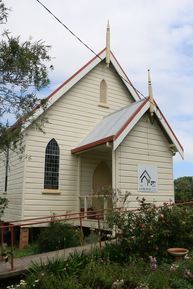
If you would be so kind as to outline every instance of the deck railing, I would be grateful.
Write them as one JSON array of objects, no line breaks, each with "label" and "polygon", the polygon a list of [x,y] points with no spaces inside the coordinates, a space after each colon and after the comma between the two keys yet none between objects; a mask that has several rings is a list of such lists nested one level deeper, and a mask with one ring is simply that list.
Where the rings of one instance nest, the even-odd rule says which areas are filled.
[{"label": "deck railing", "polygon": [[[112,196],[110,195],[96,195],[92,194],[94,195],[89,195],[79,196],[80,212],[84,215],[85,219],[95,219],[96,213],[97,211],[101,211],[100,217],[104,219],[105,221],[105,216],[107,216],[103,213],[106,212],[108,210],[112,210]],[[95,200],[99,201],[100,203],[100,209],[95,207]]]},{"label": "deck railing", "polygon": [[[88,218],[87,214],[80,211],[81,212],[75,212],[66,214],[42,217],[33,218],[29,219],[18,220],[10,221],[9,224],[0,224],[0,236],[1,234],[0,243],[0,248],[1,250],[4,246],[4,233],[8,231],[9,231],[10,245],[12,254],[10,255],[11,271],[15,270],[14,269],[14,236],[16,227],[25,228],[35,227],[39,226],[46,226],[51,223],[58,222],[72,222],[72,224],[75,220],[77,224],[80,228],[80,246],[84,245],[84,237],[83,232],[84,220],[87,220]],[[98,232],[99,238],[99,247],[101,248],[101,222],[104,222],[103,218],[107,212],[108,211],[109,213],[109,209],[104,210],[100,209],[101,210],[96,210],[92,212],[89,212],[89,218],[91,218],[95,220],[96,224],[96,228]],[[116,210],[119,208],[115,209]]]},{"label": "deck railing", "polygon": [[[99,246],[101,249],[101,238],[100,240],[101,232],[101,222],[105,221],[106,216],[109,212],[113,212],[117,211],[123,213],[125,213],[131,210],[135,212],[139,210],[135,209],[121,208],[108,208],[97,210],[92,211],[88,213],[88,204],[87,200],[94,196],[83,196],[79,197],[84,199],[84,212],[82,211],[59,215],[54,215],[44,217],[40,217],[28,219],[10,221],[8,225],[6,224],[0,224],[0,232],[1,236],[0,243],[1,248],[3,248],[4,240],[4,231],[9,229],[10,235],[10,239],[11,251],[14,252],[14,231],[16,227],[24,228],[35,227],[48,224],[55,222],[74,221],[74,220],[78,221],[80,229],[80,243],[82,246],[84,242],[83,239],[83,222],[89,218],[95,219],[99,236]],[[189,202],[174,204],[169,204],[169,206],[177,205],[178,206],[193,206],[193,201]],[[10,258],[11,266],[11,271],[15,270],[14,269],[14,254],[11,254]],[[103,196],[99,196],[104,199],[104,207],[106,204],[107,196]],[[158,206],[157,208],[162,207]],[[95,197],[99,197],[98,195]]]}]

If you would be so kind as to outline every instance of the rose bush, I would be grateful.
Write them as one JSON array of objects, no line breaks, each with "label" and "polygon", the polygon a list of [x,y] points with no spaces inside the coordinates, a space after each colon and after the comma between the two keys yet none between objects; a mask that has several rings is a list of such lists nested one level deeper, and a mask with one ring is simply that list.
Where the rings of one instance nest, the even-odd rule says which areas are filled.
[{"label": "rose bush", "polygon": [[158,208],[154,204],[146,203],[144,198],[143,200],[139,200],[139,207],[137,211],[115,212],[108,216],[108,222],[111,228],[114,228],[123,234],[120,240],[120,246],[128,252],[139,255],[142,257],[156,256],[161,257],[167,257],[167,248],[172,247],[184,247],[190,249],[193,247],[193,212],[192,208],[165,204]]}]

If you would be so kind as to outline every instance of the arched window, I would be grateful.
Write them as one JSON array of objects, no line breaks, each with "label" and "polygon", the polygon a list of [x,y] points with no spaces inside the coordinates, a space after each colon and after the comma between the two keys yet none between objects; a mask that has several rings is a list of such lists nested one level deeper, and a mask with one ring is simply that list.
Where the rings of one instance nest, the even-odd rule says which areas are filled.
[{"label": "arched window", "polygon": [[105,80],[103,79],[100,84],[100,103],[102,103],[106,104],[107,102],[107,84]]},{"label": "arched window", "polygon": [[59,156],[60,154],[59,147],[55,139],[52,139],[47,145],[45,153],[45,160],[44,179],[44,189],[58,189],[59,185]]}]

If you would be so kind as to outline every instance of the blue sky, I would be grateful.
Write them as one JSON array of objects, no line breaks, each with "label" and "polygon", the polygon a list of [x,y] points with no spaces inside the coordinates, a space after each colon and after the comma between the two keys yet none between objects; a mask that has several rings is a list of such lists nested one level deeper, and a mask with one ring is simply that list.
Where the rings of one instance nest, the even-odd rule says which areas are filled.
[{"label": "blue sky", "polygon": [[[107,21],[109,18],[111,29],[111,49],[134,85],[145,95],[147,95],[147,69],[150,68],[152,77],[154,98],[169,122],[183,146],[185,151],[185,158],[183,162],[178,155],[174,158],[174,177],[193,175],[193,0],[169,0],[165,1],[155,0],[78,0],[40,0],[54,13],[75,33],[97,53],[105,47],[105,33]],[[0,27],[1,31],[8,29],[15,35],[20,35],[21,39],[26,40],[30,37],[34,40],[43,39],[47,45],[51,45],[50,53],[52,57],[52,61],[55,69],[50,75],[51,82],[46,91],[41,92],[41,96],[46,96],[47,92],[51,91],[93,57],[93,54],[80,43],[39,5],[36,0],[5,0],[6,5],[11,8],[8,24]]]}]

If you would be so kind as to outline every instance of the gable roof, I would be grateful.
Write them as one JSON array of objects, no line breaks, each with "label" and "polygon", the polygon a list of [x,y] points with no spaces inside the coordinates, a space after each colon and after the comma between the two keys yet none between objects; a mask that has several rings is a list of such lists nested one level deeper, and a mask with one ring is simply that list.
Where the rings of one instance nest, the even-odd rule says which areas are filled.
[{"label": "gable roof", "polygon": [[[115,150],[132,128],[143,115],[150,107],[150,103],[149,98],[142,100],[137,91],[134,87],[119,63],[112,52],[110,52],[110,61],[114,68],[125,85],[136,103],[134,103],[126,108],[124,108],[118,112],[113,113],[112,116],[115,122],[117,115],[121,115],[120,121],[115,128],[117,128],[117,132],[111,130],[111,135],[98,135],[98,138],[94,139],[94,135],[97,136],[97,130],[94,129],[80,144],[77,148],[71,150],[73,154],[79,151],[82,151],[84,146],[93,146],[90,144],[94,143],[97,145],[109,141],[113,140],[114,148]],[[48,101],[46,105],[46,110],[51,106],[90,71],[106,58],[106,47],[94,57],[63,83],[47,97]],[[180,154],[183,159],[184,157],[184,153],[183,148],[180,143],[158,106],[156,104],[155,114],[164,130],[170,139],[172,143]],[[37,105],[33,111],[33,120],[39,117],[45,110],[41,105]],[[31,123],[30,121],[27,121],[24,127],[27,128]],[[111,118],[111,115],[106,117],[106,122],[108,122],[108,117]],[[12,127],[16,127],[20,120],[19,121]],[[128,113],[124,115],[124,111]],[[125,117],[127,114],[127,121]],[[90,136],[90,142],[88,141]]]},{"label": "gable roof", "polygon": [[[75,73],[64,82],[45,99],[47,100],[46,109],[47,109],[51,106],[63,95],[80,80],[89,72],[101,62],[106,58],[106,48],[105,48],[83,66]],[[110,61],[113,66],[125,85],[129,91],[135,102],[141,99],[137,91],[134,87],[124,71],[112,52],[110,50]],[[36,106],[34,110],[33,118],[34,120],[42,114],[45,110],[39,105]],[[24,127],[26,127],[31,123],[29,123]]]},{"label": "gable roof", "polygon": [[[80,143],[77,147],[71,150],[72,153],[79,153],[105,143],[113,141],[113,150],[116,150],[123,140],[128,134],[145,113],[149,110],[150,106],[149,98],[145,98],[147,99],[139,100],[132,104],[130,104],[115,112],[110,114],[102,119],[96,126]],[[162,126],[172,143],[183,158],[184,154],[183,149],[177,138],[161,112],[158,107],[155,113]]]}]

